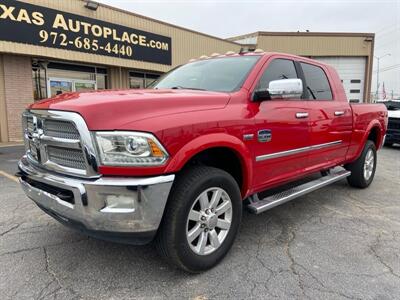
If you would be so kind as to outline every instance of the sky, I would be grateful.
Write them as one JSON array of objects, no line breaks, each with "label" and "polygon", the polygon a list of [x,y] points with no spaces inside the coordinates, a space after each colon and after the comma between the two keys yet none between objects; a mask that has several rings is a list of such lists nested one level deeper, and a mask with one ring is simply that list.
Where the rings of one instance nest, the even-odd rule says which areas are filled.
[{"label": "sky", "polygon": [[[97,0],[99,2],[190,29],[222,38],[226,38],[257,31],[303,31],[308,30],[321,32],[370,32],[376,34],[375,47],[375,56],[379,57],[389,54],[391,55],[380,58],[380,82],[385,84],[385,89],[388,94],[392,91],[400,96],[400,0],[285,0],[213,0]],[[376,68],[377,60],[374,59],[372,92],[376,90]]]}]

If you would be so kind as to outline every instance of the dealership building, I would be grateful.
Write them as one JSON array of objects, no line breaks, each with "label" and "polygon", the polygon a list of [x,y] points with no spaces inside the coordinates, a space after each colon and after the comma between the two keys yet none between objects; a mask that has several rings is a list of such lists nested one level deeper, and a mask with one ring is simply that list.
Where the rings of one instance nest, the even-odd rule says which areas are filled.
[{"label": "dealership building", "polygon": [[269,51],[291,53],[320,60],[335,66],[342,80],[349,100],[353,102],[369,101],[374,43],[374,34],[362,33],[258,32],[230,38],[226,40],[94,2],[78,0],[61,1],[43,0],[0,0],[0,142],[13,142],[21,140],[22,132],[20,118],[22,111],[33,102],[66,92],[128,88],[143,88],[169,70],[194,58],[214,53],[239,52],[241,48],[249,50],[259,48]]}]

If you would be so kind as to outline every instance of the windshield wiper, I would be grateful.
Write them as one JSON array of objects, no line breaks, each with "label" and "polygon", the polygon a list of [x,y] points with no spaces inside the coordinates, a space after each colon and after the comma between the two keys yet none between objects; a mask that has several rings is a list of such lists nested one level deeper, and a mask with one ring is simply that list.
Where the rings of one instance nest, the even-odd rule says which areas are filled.
[{"label": "windshield wiper", "polygon": [[191,87],[175,86],[170,88],[173,89],[182,89],[197,90],[206,91],[206,89],[197,88]]}]

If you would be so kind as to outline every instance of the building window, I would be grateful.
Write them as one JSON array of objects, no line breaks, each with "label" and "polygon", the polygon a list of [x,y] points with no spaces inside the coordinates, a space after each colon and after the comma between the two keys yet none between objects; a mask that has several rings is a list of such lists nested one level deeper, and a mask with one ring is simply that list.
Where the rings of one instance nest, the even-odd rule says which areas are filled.
[{"label": "building window", "polygon": [[71,64],[56,62],[37,62],[37,61],[32,64],[33,75],[34,97],[35,100],[39,100],[68,92],[78,92],[95,90],[100,89],[107,89],[107,69],[98,67]]},{"label": "building window", "polygon": [[97,73],[96,75],[97,89],[99,90],[103,90],[108,88],[107,81],[107,73],[103,74],[101,73]]},{"label": "building window", "polygon": [[145,78],[144,73],[133,72],[129,72],[129,85],[131,89],[140,89],[144,88],[145,84]]},{"label": "building window", "polygon": [[358,89],[350,89],[350,93],[359,93],[362,92]]},{"label": "building window", "polygon": [[140,89],[148,87],[148,86],[161,76],[158,74],[147,73],[135,72],[129,72],[129,87],[132,89]]},{"label": "building window", "polygon": [[349,82],[352,83],[353,83],[357,84],[358,82],[358,84],[361,83],[361,80],[357,79],[353,79]]}]

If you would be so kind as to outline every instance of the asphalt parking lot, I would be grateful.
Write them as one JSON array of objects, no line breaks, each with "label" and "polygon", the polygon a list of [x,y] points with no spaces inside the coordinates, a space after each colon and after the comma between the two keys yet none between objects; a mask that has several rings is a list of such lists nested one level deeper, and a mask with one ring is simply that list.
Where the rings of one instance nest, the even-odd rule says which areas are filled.
[{"label": "asphalt parking lot", "polygon": [[261,215],[252,215],[245,212],[240,233],[231,251],[221,264],[208,272],[198,275],[190,275],[171,267],[158,257],[156,251],[150,246],[138,247],[111,243],[92,239],[64,227],[42,212],[25,196],[14,178],[6,174],[14,174],[17,160],[22,154],[22,147],[0,148],[0,294],[2,299],[193,299],[307,299],[400,299],[400,147],[385,148],[379,153],[377,174],[373,183],[367,190],[360,190],[349,187],[345,180],[276,208]]}]

